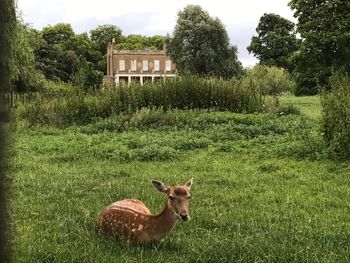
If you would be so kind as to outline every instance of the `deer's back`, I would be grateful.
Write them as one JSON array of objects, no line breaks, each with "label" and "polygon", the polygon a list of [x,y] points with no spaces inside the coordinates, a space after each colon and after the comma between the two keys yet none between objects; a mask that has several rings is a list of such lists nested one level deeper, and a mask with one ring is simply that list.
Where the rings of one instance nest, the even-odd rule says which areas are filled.
[{"label": "deer's back", "polygon": [[128,239],[135,240],[139,240],[140,236],[142,236],[143,232],[144,225],[147,220],[148,216],[151,214],[148,208],[140,200],[134,199],[126,199],[113,203],[103,210],[97,222],[97,229],[101,232],[109,235],[120,236]]}]

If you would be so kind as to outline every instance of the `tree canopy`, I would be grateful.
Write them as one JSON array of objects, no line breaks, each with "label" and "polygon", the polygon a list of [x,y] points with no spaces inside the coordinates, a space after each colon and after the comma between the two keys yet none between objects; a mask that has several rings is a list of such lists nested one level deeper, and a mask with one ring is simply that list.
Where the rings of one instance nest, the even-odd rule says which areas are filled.
[{"label": "tree canopy", "polygon": [[150,37],[137,34],[133,34],[126,36],[122,36],[119,43],[117,43],[117,49],[124,50],[144,50],[148,48],[148,49],[155,50],[163,50],[163,49],[165,38],[166,37],[158,35],[152,36]]},{"label": "tree canopy", "polygon": [[317,85],[328,86],[328,80],[333,71],[341,71],[350,74],[350,1],[346,0],[307,0],[291,0],[289,4],[294,11],[294,15],[298,20],[297,29],[303,39],[297,67],[296,76],[300,93],[308,93],[308,90],[312,90],[312,93],[317,92]]},{"label": "tree canopy", "polygon": [[119,43],[121,39],[122,35],[122,30],[118,27],[114,25],[106,24],[104,25],[100,25],[95,28],[96,29],[90,30],[90,32],[91,40],[96,44],[98,49],[101,53],[102,54],[106,54],[107,46],[109,42],[111,42],[113,38],[115,39],[116,43]]},{"label": "tree canopy", "polygon": [[239,75],[241,70],[241,65],[237,59],[237,48],[230,45],[228,35],[224,26],[218,18],[211,17],[207,12],[197,5],[188,5],[183,10],[178,12],[178,16],[175,28],[172,37],[168,37],[166,43],[166,51],[175,62],[180,73],[196,74],[206,76],[214,76],[228,78]]},{"label": "tree canopy", "polygon": [[296,37],[295,26],[292,22],[276,14],[271,13],[267,14],[265,13],[260,19],[259,23],[256,29],[258,36],[253,36],[250,44],[247,48],[247,50],[259,59],[260,64],[264,65],[281,67],[290,71],[291,72],[293,68],[292,59],[293,55],[298,49],[298,42]]}]

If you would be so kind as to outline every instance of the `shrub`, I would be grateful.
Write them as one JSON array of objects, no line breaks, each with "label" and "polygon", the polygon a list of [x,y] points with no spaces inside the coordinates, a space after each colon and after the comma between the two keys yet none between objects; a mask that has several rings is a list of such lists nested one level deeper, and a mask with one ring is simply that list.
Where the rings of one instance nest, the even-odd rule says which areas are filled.
[{"label": "shrub", "polygon": [[347,76],[336,75],[330,78],[331,92],[322,92],[321,100],[323,108],[322,116],[323,116],[322,126],[325,141],[331,152],[336,156],[342,158],[350,158],[350,78]]},{"label": "shrub", "polygon": [[246,75],[243,77],[242,82],[244,83],[251,82],[260,90],[263,95],[267,95],[276,96],[284,92],[294,92],[295,87],[295,83],[291,80],[287,73],[284,69],[272,66],[271,67],[258,65],[253,68],[247,71]]}]

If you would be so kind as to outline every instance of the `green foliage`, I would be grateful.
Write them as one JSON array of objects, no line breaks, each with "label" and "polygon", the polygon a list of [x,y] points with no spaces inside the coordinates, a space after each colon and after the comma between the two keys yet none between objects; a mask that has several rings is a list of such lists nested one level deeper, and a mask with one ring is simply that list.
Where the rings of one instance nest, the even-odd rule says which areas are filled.
[{"label": "green foliage", "polygon": [[293,92],[295,87],[295,83],[293,81],[285,70],[272,66],[271,67],[267,66],[258,65],[253,68],[248,70],[242,79],[242,83],[252,83],[257,87],[258,87],[262,94],[265,95],[277,96],[284,92]]},{"label": "green foliage", "polygon": [[[42,71],[46,78],[51,80],[68,82],[72,80],[73,76],[79,74],[82,82],[87,84],[90,87],[100,86],[102,83],[101,73],[98,72],[98,63],[104,58],[97,49],[96,44],[90,40],[86,33],[80,34],[75,34],[70,24],[59,23],[55,25],[46,27],[41,31],[30,30],[31,34],[30,41],[35,54],[36,68]],[[84,80],[81,76],[85,76]]]},{"label": "green foliage", "polygon": [[[184,110],[167,111],[143,109],[126,117],[129,123],[133,115],[135,126],[127,126],[120,132],[112,129],[124,121],[116,116],[84,126],[73,126],[62,129],[45,125],[18,128],[13,135],[13,153],[9,164],[11,184],[11,230],[17,234],[10,236],[14,262],[97,262],[163,262],[348,262],[350,235],[348,215],[344,213],[348,208],[350,176],[349,163],[322,159],[309,159],[309,153],[305,153],[307,145],[300,135],[304,130],[301,120],[303,116],[277,116],[273,114],[242,114],[227,112]],[[149,183],[150,179],[158,179],[172,185],[186,182],[190,177],[194,178],[190,208],[191,221],[184,223],[179,223],[163,241],[147,246],[134,246],[124,241],[96,235],[94,226],[100,211],[110,203],[127,198],[141,199],[154,214],[162,210],[165,200],[164,195],[157,193]],[[308,116],[314,116],[314,109],[309,105],[317,102],[319,97],[288,97],[288,103],[292,103]],[[318,119],[306,118],[305,129],[308,134],[319,130]]]},{"label": "green foliage", "polygon": [[295,70],[292,75],[296,83],[295,95],[298,96],[311,95],[315,95],[319,93],[320,85],[326,85],[328,89],[328,84],[326,84],[324,80],[328,79],[331,75],[331,69],[327,66],[321,66],[316,60],[309,56],[309,54],[305,53],[305,49],[302,44],[300,53],[295,56],[296,65]]},{"label": "green foliage", "polygon": [[330,79],[331,88],[331,92],[323,92],[322,97],[323,115],[322,127],[324,134],[324,138],[332,153],[339,158],[350,159],[350,78],[347,76],[335,75]]},{"label": "green foliage", "polygon": [[317,87],[320,86],[329,88],[330,86],[328,81],[333,71],[342,71],[350,74],[350,67],[348,62],[350,59],[350,15],[350,2],[347,0],[335,0],[331,1],[325,0],[312,0],[308,1],[300,0],[291,0],[289,4],[294,11],[294,15],[298,20],[297,29],[303,39],[302,46],[299,56],[297,56],[297,74],[298,94],[313,94],[317,92]]},{"label": "green foliage", "polygon": [[47,97],[43,94],[30,103],[22,105],[19,114],[33,123],[50,123],[58,125],[76,123],[88,123],[97,118],[105,118],[113,114],[128,113],[133,113],[144,107],[151,107],[162,108],[165,110],[177,108],[178,109],[216,109],[222,111],[245,112],[258,112],[263,110],[263,106],[264,99],[260,92],[259,87],[252,82],[247,82],[234,80],[228,81],[186,76],[163,82],[151,83],[147,83],[143,86],[137,83],[135,83],[130,86],[120,86],[114,91],[103,91],[92,93],[78,93],[52,97]]},{"label": "green foliage", "polygon": [[115,39],[116,43],[119,43],[122,37],[122,30],[116,26],[114,25],[106,24],[104,25],[100,25],[90,31],[91,40],[97,45],[98,51],[102,54],[106,54],[107,47],[108,43],[112,41],[113,37]]},{"label": "green foliage", "polygon": [[81,89],[79,90],[88,90],[90,89],[95,90],[99,89],[100,86],[103,80],[103,73],[99,71],[94,69],[94,65],[90,62],[86,62],[81,64],[79,68],[72,77],[72,84]]},{"label": "green foliage", "polygon": [[278,114],[281,115],[300,115],[301,113],[299,109],[300,108],[298,108],[293,105],[285,105],[278,107]]},{"label": "green foliage", "polygon": [[41,33],[43,38],[46,42],[47,44],[51,45],[58,44],[62,44],[69,40],[75,34],[70,24],[62,23],[58,23],[58,24],[51,26],[44,27]]},{"label": "green foliage", "polygon": [[119,43],[117,43],[117,49],[122,50],[139,50],[139,51],[147,49],[147,48],[153,50],[163,50],[163,49],[165,38],[164,36],[157,35],[150,37],[135,34],[131,34],[131,35],[121,37],[121,39]]},{"label": "green foliage", "polygon": [[293,55],[298,49],[298,43],[296,38],[295,25],[290,21],[276,14],[265,14],[260,19],[259,23],[256,29],[258,36],[253,36],[250,44],[247,48],[249,52],[254,54],[259,60],[260,64],[264,65],[281,67],[291,72],[293,69],[293,65],[291,60]]},{"label": "green foliage", "polygon": [[[96,45],[93,41],[92,42],[86,32],[81,34],[75,34],[69,38],[68,37],[67,41],[63,42],[63,46],[66,50],[70,50],[74,51],[80,61],[86,61],[92,63],[97,63],[104,58],[98,50],[97,46]],[[102,54],[106,54],[106,51],[103,53]]]},{"label": "green foliage", "polygon": [[321,119],[321,104],[320,97],[318,96],[310,96],[296,97],[292,95],[285,94],[279,98],[280,103],[281,107],[286,107],[290,106],[295,107],[298,105],[298,109],[299,109],[301,114],[309,118],[316,119]]},{"label": "green foliage", "polygon": [[15,62],[14,59],[14,51],[15,45],[13,45],[15,37],[16,27],[17,23],[16,22],[16,17],[14,4],[12,0],[5,0],[0,2],[0,30],[1,34],[0,41],[0,52],[1,56],[0,63],[0,91],[4,91],[9,89],[10,83],[12,78],[11,77],[12,72],[11,68]]},{"label": "green foliage", "polygon": [[19,92],[36,91],[40,89],[40,84],[43,80],[44,76],[35,68],[35,56],[32,47],[31,48],[32,33],[29,29],[29,27],[23,23],[19,18],[17,21],[16,29],[14,32],[14,43],[17,43],[14,47],[10,74],[12,86],[12,90]]},{"label": "green foliage", "polygon": [[214,76],[228,79],[241,74],[241,65],[237,59],[237,48],[230,45],[228,35],[224,26],[218,18],[209,17],[211,16],[199,6],[195,5],[188,5],[183,11],[179,11],[176,25],[172,37],[168,37],[166,42],[167,46],[166,51],[175,62],[180,73],[192,74],[206,76]]}]

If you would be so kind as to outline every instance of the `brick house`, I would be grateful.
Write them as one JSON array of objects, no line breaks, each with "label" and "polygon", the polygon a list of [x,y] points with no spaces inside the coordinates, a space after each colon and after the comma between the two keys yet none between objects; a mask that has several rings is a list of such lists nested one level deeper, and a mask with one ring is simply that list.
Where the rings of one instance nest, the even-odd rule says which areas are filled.
[{"label": "brick house", "polygon": [[152,51],[150,50],[138,51],[118,50],[114,47],[116,46],[114,39],[108,44],[107,51],[107,75],[105,76],[105,80],[112,87],[124,83],[130,84],[133,81],[137,81],[141,83],[142,86],[145,81],[165,80],[165,78],[174,77],[176,76],[176,66],[166,54],[165,51]]}]

